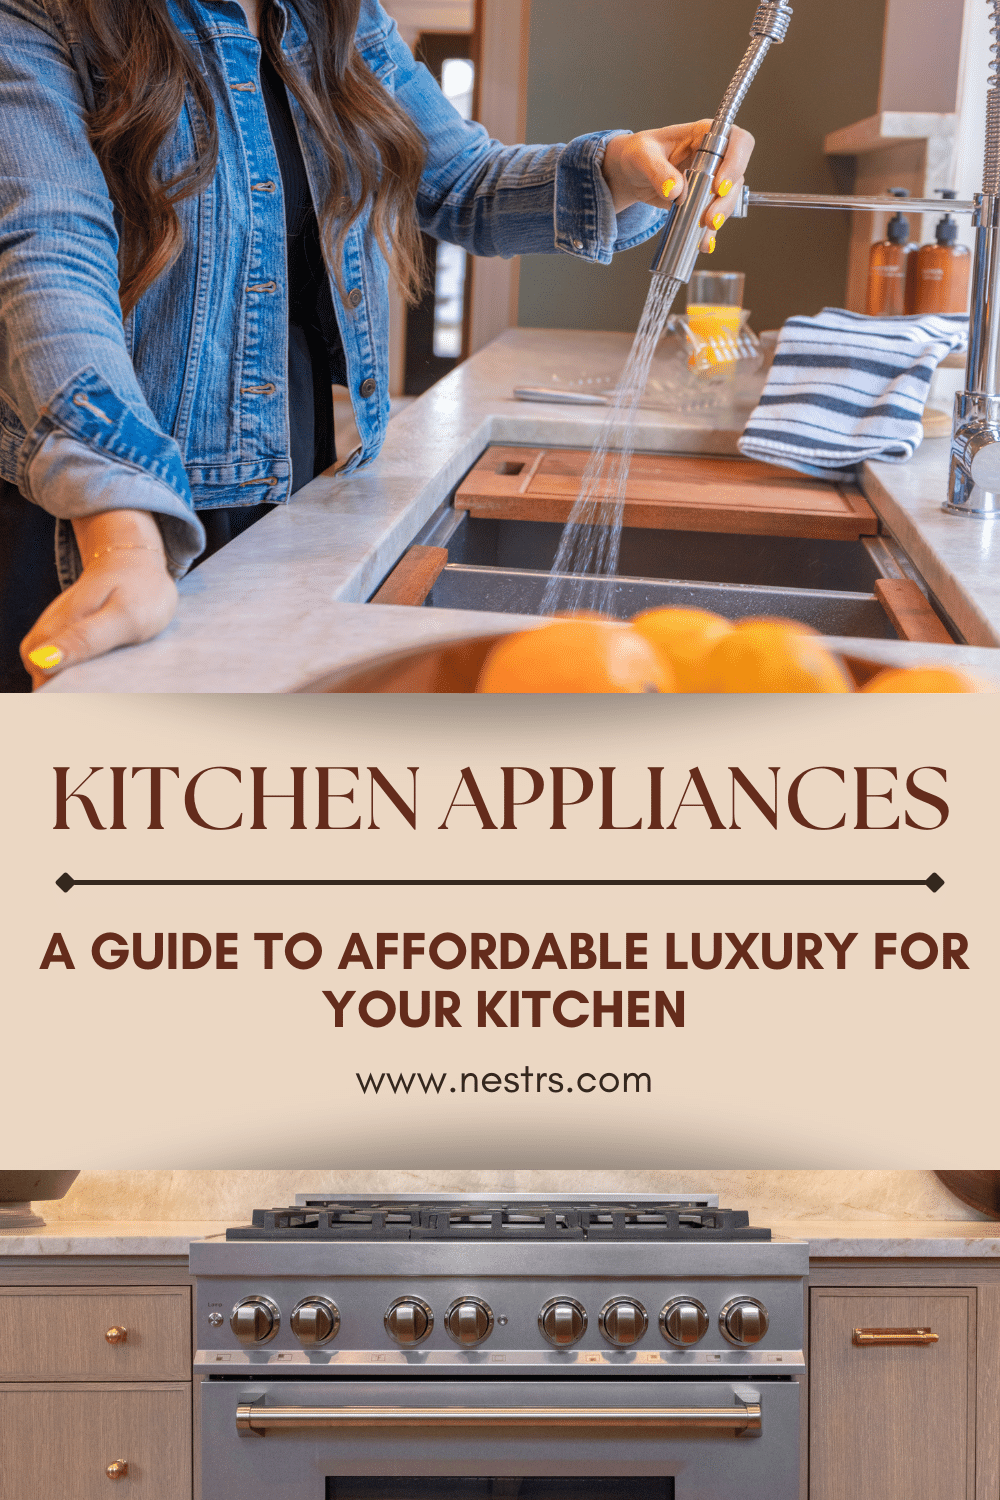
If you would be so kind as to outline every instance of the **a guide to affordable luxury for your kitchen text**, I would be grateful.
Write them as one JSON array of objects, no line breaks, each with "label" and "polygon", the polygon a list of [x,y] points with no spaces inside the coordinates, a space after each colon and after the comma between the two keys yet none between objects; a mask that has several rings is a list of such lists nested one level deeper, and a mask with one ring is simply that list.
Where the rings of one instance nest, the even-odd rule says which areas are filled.
[{"label": "a guide to affordable luxury for your kitchen text", "polygon": [[[997,742],[1000,698],[949,699],[947,721],[921,698],[653,699],[96,698],[8,701],[6,939],[8,1056],[18,1057],[1,1106],[6,1143],[16,1157],[61,1150],[70,1117],[82,1159],[105,1166],[275,1166],[315,1158],[383,1166],[406,1146],[410,1165],[597,1164],[656,1165],[667,1154],[696,1168],[732,1158],[758,1166],[919,1166],[992,1139],[996,983],[992,862],[998,795],[978,747]],[[59,1108],[48,1124],[34,1109],[40,1075]]]}]

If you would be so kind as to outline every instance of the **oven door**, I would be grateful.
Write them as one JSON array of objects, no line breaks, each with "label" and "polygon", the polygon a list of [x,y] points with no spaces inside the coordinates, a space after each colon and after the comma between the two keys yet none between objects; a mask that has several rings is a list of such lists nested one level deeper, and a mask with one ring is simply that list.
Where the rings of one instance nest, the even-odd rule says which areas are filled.
[{"label": "oven door", "polygon": [[202,1500],[442,1500],[692,1500],[797,1500],[799,1489],[798,1384],[794,1381],[675,1381],[640,1379],[563,1383],[529,1381],[252,1381],[208,1378],[202,1381]]}]

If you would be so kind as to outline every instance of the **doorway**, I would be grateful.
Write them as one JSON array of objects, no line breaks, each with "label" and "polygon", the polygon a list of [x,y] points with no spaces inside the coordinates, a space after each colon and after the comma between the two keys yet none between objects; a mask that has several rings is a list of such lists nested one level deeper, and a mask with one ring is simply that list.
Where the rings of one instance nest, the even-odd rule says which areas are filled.
[{"label": "doorway", "polygon": [[[462,248],[423,236],[427,268],[427,288],[420,302],[407,311],[404,374],[404,395],[420,396],[464,359],[469,351],[471,279],[468,255]],[[477,117],[479,73],[475,33],[423,33],[419,36],[414,53],[435,78],[448,99],[466,120]]]}]

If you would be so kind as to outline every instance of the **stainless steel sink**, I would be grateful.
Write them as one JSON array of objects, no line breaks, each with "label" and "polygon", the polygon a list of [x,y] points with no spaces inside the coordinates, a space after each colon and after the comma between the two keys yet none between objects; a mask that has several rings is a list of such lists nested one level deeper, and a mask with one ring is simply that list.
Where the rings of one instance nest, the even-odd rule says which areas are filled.
[{"label": "stainless steel sink", "polygon": [[[610,608],[622,620],[652,608],[679,607],[709,610],[733,620],[766,615],[797,620],[829,635],[890,639],[897,637],[874,594],[841,590],[816,590],[619,576],[615,584]],[[437,608],[484,610],[518,614],[540,614],[549,572],[449,564],[444,568],[426,603]],[[583,583],[579,599],[579,608],[608,606],[597,597],[604,580]]]},{"label": "stainless steel sink", "polygon": [[[713,583],[871,592],[882,566],[863,543],[632,528],[623,529],[618,571],[623,577],[704,581]],[[436,530],[441,539],[421,538],[427,545],[447,546],[450,563],[512,570],[551,571],[564,527],[555,523],[476,519],[449,508]]]},{"label": "stainless steel sink", "polygon": [[[880,537],[835,541],[625,528],[611,609],[622,619],[648,608],[675,606],[709,609],[733,619],[764,615],[800,620],[825,634],[874,639],[898,638],[873,591],[877,579],[906,576],[900,561]],[[449,560],[427,599],[427,607],[537,615],[563,528],[555,523],[477,519],[447,504],[416,539],[418,544],[446,548]],[[580,606],[587,607],[586,588]]]}]

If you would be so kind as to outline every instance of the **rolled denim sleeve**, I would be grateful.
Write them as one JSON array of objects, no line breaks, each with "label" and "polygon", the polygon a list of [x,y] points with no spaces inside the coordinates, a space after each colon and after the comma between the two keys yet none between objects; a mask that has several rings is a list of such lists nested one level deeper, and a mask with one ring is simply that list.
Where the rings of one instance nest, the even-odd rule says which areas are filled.
[{"label": "rolled denim sleeve", "polygon": [[666,221],[664,211],[638,204],[617,215],[602,170],[607,141],[624,131],[610,130],[580,137],[568,144],[506,146],[490,138],[483,126],[464,120],[445,97],[425,66],[416,62],[382,8],[371,6],[384,26],[384,45],[391,58],[396,100],[424,133],[428,153],[417,202],[421,225],[431,236],[461,245],[473,254],[509,258],[523,254],[564,252],[595,263],[609,264],[615,253],[652,237]]},{"label": "rolled denim sleeve", "polygon": [[[137,380],[126,345],[118,294],[117,234],[107,186],[88,139],[80,59],[74,60],[71,43],[40,0],[0,0],[0,355],[0,398],[17,420],[4,425],[25,435],[18,451],[9,443],[0,454],[0,468],[28,497],[59,518],[114,508],[148,509],[171,522],[162,528],[173,570],[179,573],[203,546],[203,531],[193,512],[188,482],[178,445],[160,429]],[[81,492],[67,480],[82,449],[94,459]],[[102,465],[109,480],[108,493],[96,479],[100,471]]]}]

